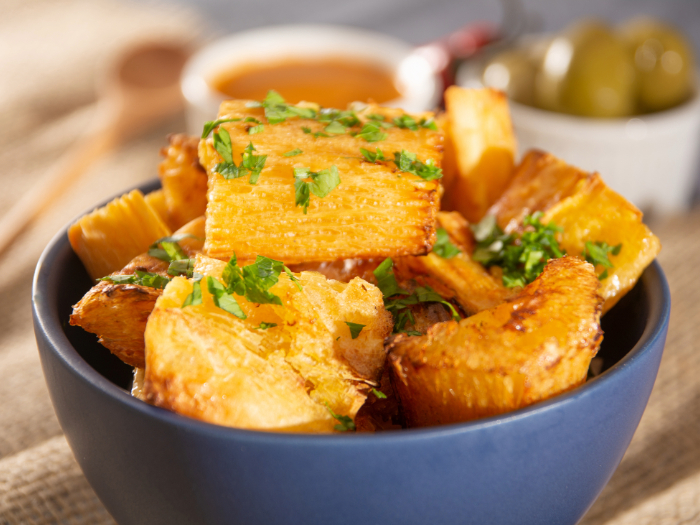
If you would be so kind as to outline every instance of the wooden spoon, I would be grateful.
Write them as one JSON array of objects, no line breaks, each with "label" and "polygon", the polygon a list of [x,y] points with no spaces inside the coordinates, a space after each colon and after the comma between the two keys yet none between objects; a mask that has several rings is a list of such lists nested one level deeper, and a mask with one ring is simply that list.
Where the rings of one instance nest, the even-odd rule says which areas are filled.
[{"label": "wooden spoon", "polygon": [[179,86],[180,73],[189,54],[185,46],[180,43],[153,43],[141,43],[127,50],[118,58],[109,64],[98,84],[98,99],[95,121],[68,151],[25,195],[20,198],[0,220],[0,256],[4,253],[23,230],[28,226],[86,171],[89,166],[129,137],[143,132],[182,109],[183,102]]}]

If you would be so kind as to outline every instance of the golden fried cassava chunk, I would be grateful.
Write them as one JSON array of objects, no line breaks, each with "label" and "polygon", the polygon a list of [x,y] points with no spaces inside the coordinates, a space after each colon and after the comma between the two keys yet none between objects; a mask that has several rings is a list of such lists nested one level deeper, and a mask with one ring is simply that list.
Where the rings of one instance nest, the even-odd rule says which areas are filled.
[{"label": "golden fried cassava chunk", "polygon": [[520,163],[516,168],[512,181],[504,192],[491,208],[488,213],[496,216],[499,227],[508,232],[520,227],[525,216],[537,211],[544,211],[577,192],[581,183],[591,178],[592,174],[570,165],[551,154],[536,150],[530,150],[524,156]]},{"label": "golden fried cassava chunk", "polygon": [[[563,229],[560,235],[560,245],[569,255],[582,255],[587,243],[605,243],[610,246],[622,245],[617,255],[609,254],[609,260],[613,267],[607,269],[607,276],[601,282],[601,294],[605,300],[603,313],[610,309],[636,282],[643,271],[653,260],[661,249],[660,241],[642,221],[642,213],[631,203],[605,185],[598,173],[588,173],[569,165],[550,154],[531,150],[516,169],[516,175],[506,191],[489,211],[496,216],[498,224],[507,232],[521,228],[523,216],[536,211],[544,212],[541,222],[545,224],[552,222]],[[598,265],[597,270],[600,276],[606,268]]]},{"label": "golden fried cassava chunk", "polygon": [[204,215],[206,208],[207,176],[198,159],[198,148],[199,138],[182,134],[173,134],[168,137],[169,146],[160,150],[164,158],[159,165],[158,169],[167,208],[168,222],[174,230],[196,218]]},{"label": "golden fried cassava chunk", "polygon": [[68,233],[70,244],[85,266],[91,278],[96,279],[121,269],[136,256],[146,251],[151,243],[160,238],[170,235],[171,231],[158,214],[144,199],[143,194],[137,190],[133,190],[89,214],[84,216],[70,227]]},{"label": "golden fried cassava chunk", "polygon": [[169,216],[164,193],[162,189],[153,191],[145,195],[144,199],[149,206],[154,210],[164,223],[173,230],[177,230],[177,226],[173,228],[169,221]]},{"label": "golden fried cassava chunk", "polygon": [[498,305],[514,294],[513,290],[505,287],[500,280],[494,277],[479,263],[470,259],[474,249],[474,239],[466,221],[458,212],[438,212],[438,226],[444,229],[452,245],[461,250],[456,254],[440,254],[434,250],[425,256],[405,257],[396,259],[396,275],[400,280],[413,279],[423,286],[429,285],[444,298],[456,300],[466,314],[470,315]]},{"label": "golden fried cassava chunk", "polygon": [[[218,118],[223,119],[242,119],[219,126],[230,134],[233,163],[240,167],[244,153],[249,163],[256,157],[267,156],[257,182],[249,171],[243,177],[226,179],[220,174],[223,158],[214,147],[212,137],[200,143],[200,161],[209,175],[205,254],[226,260],[235,252],[240,260],[262,255],[290,263],[333,261],[355,257],[366,258],[427,253],[435,240],[435,216],[439,206],[438,180],[426,180],[414,174],[400,171],[394,161],[394,152],[416,154],[416,160],[438,169],[442,156],[442,135],[422,125],[413,130],[396,126],[378,129],[375,134],[387,134],[383,140],[368,143],[361,133],[370,115],[390,121],[403,115],[402,110],[371,106],[357,113],[360,123],[339,134],[333,133],[329,123],[294,117],[272,125],[265,118],[263,109],[246,107],[246,101],[231,101],[222,103]],[[302,203],[305,184],[312,181],[308,178],[295,179],[295,169],[307,168],[313,173],[336,169],[339,180],[329,176],[332,188],[323,198],[308,192],[308,210]],[[360,147],[373,152],[379,147],[387,160],[368,161],[361,153]],[[415,115],[417,122],[432,115]],[[256,149],[246,151],[250,144]]]},{"label": "golden fried cassava chunk", "polygon": [[646,267],[654,260],[661,248],[660,241],[642,221],[642,213],[628,201],[605,185],[598,173],[581,184],[578,192],[554,205],[545,213],[542,219],[545,223],[551,221],[563,228],[559,245],[570,254],[582,254],[586,248],[586,242],[603,242],[611,246],[621,246],[618,254],[609,254],[609,260],[613,267],[607,269],[601,265],[596,267],[597,273],[602,276],[605,270],[608,276],[602,279],[600,293],[604,299],[603,314],[607,311],[633,287]]},{"label": "golden fried cassava chunk", "polygon": [[453,86],[445,91],[446,116],[442,122],[445,132],[445,164],[446,176],[443,209],[459,211],[469,222],[478,222],[501,194],[512,177],[516,147],[516,142],[511,123],[507,99],[503,93],[493,89],[469,89]]},{"label": "golden fried cassava chunk", "polygon": [[[70,323],[98,336],[98,341],[123,361],[132,366],[143,368],[145,364],[144,355],[144,333],[148,317],[163,289],[135,284],[117,284],[101,280],[97,285],[93,286],[73,308]],[[144,253],[135,258],[121,270],[111,275],[133,275],[136,271],[153,273],[167,277],[168,263]],[[185,253],[191,258],[203,248],[204,218],[202,217],[187,224],[176,233],[193,235],[193,238],[184,238],[178,242]]]},{"label": "golden fried cassava chunk", "polygon": [[[240,296],[235,297],[246,317],[242,319],[215,306],[207,284],[208,277],[220,279],[225,263],[198,256],[194,270],[208,276],[200,282],[203,303],[182,307],[185,300],[193,291],[193,282],[177,277],[166,288],[149,320],[146,331],[146,363],[144,393],[149,403],[221,425],[279,431],[304,432],[330,432],[337,423],[328,409],[353,418],[366,398],[367,390],[379,380],[385,358],[383,340],[392,330],[391,316],[384,310],[381,291],[358,278],[347,284],[327,280],[320,274],[309,272],[297,274],[302,291],[283,273],[269,291],[280,297],[282,305],[252,303]],[[354,340],[347,322],[365,325]]]},{"label": "golden fried cassava chunk", "polygon": [[584,383],[590,361],[597,351],[602,338],[599,322],[602,301],[597,291],[598,283],[592,265],[573,256],[550,261],[541,275],[513,298],[494,308],[483,311],[457,323],[452,321],[435,325],[424,336],[414,337],[398,336],[389,346],[389,359],[393,385],[399,395],[409,427],[445,424],[470,420],[514,410],[548,398]]}]

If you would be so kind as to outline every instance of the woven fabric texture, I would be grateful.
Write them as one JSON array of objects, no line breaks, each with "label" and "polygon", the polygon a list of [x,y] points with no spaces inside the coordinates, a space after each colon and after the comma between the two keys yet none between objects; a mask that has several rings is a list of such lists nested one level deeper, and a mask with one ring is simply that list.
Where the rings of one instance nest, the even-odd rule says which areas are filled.
[{"label": "woven fabric texture", "polygon": [[[0,261],[0,423],[0,525],[90,524],[105,525],[114,523],[85,480],[60,430],[44,383],[32,330],[30,297],[33,270],[43,248],[63,224],[95,203],[156,175],[159,149],[164,145],[166,133],[185,129],[180,117],[124,145],[92,167],[60,202],[48,209]],[[0,152],[0,214],[35,182],[85,130],[95,113],[94,79],[105,58],[135,39],[147,39],[162,36],[195,37],[198,23],[191,13],[108,0],[4,0],[0,28]],[[638,430],[621,465],[582,523],[586,525],[700,524],[700,300],[700,281],[695,270],[700,266],[700,211],[665,219],[652,225],[664,245],[660,260],[669,280],[673,301],[668,342],[657,382]]]}]

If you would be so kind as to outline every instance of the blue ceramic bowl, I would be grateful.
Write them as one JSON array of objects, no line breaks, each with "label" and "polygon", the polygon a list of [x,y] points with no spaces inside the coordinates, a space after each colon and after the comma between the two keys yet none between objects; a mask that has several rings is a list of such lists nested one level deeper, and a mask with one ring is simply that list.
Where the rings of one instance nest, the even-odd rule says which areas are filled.
[{"label": "blue ceramic bowl", "polygon": [[253,525],[274,524],[518,524],[576,524],[598,496],[622,458],[643,413],[658,370],[669,322],[670,296],[664,274],[656,261],[645,271],[638,285],[604,317],[605,340],[599,354],[605,360],[604,372],[581,387],[545,402],[505,415],[462,424],[373,435],[292,435],[233,429],[207,424],[144,403],[129,396],[130,370],[96,342],[95,337],[66,323],[72,306],[92,284],[81,263],[72,251],[64,229],[52,240],[37,265],[33,290],[34,325],[45,377],[58,418],[82,470],[102,502],[120,525],[237,524]]}]

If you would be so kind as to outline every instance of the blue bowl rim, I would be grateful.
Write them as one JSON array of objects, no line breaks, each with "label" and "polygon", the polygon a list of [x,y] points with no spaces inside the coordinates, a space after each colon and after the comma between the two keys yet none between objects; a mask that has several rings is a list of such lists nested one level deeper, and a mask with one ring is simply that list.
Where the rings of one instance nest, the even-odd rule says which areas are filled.
[{"label": "blue bowl rim", "polygon": [[[51,262],[68,243],[67,231],[69,226],[86,213],[82,213],[60,230],[48,244],[37,263],[32,286],[32,307],[35,318],[35,330],[37,337],[42,332],[59,361],[73,374],[104,395],[121,404],[146,416],[188,432],[203,433],[215,438],[230,439],[234,441],[292,445],[329,444],[344,446],[361,446],[379,441],[387,442],[420,440],[470,432],[477,432],[483,429],[530,417],[543,412],[561,408],[593,393],[597,389],[603,388],[630,370],[633,365],[654,348],[658,339],[662,337],[669,322],[671,303],[670,292],[666,278],[660,264],[656,260],[646,269],[641,278],[647,286],[654,286],[651,292],[661,297],[661,301],[650,303],[647,323],[639,340],[622,359],[605,372],[574,389],[547,400],[510,412],[473,421],[433,427],[376,433],[338,434],[301,434],[242,429],[222,426],[195,419],[153,406],[131,396],[129,392],[117,386],[90,366],[76,351],[63,331],[60,320],[52,305],[37,300],[41,295],[41,288],[47,282],[52,269]],[[155,181],[150,181],[135,188],[145,192],[157,188]],[[113,199],[109,199],[98,205],[102,206]]]}]

